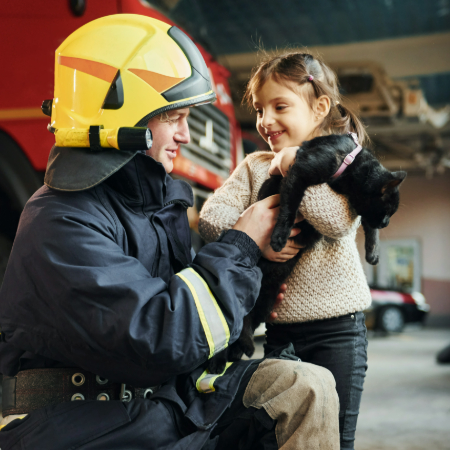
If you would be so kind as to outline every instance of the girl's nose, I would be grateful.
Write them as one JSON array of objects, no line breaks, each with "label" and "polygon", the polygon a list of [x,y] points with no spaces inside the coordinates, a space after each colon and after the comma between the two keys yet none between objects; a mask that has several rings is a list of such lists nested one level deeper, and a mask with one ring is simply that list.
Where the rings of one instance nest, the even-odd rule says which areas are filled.
[{"label": "girl's nose", "polygon": [[272,115],[268,112],[264,112],[262,117],[261,120],[261,124],[265,129],[270,128],[271,124],[272,126],[274,122],[274,119]]}]

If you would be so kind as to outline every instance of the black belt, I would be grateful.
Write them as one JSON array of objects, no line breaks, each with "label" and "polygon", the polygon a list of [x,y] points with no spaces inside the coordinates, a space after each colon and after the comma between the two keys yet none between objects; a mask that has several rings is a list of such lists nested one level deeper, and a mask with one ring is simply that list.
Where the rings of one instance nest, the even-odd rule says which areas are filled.
[{"label": "black belt", "polygon": [[78,368],[48,368],[46,369],[34,369],[21,371],[14,377],[3,376],[3,382],[2,413],[3,417],[13,414],[27,414],[39,408],[58,404],[64,402],[80,400],[94,400],[105,401],[114,400],[129,401],[134,398],[149,398],[158,387],[144,388],[135,388],[128,385],[112,382],[107,379]]}]

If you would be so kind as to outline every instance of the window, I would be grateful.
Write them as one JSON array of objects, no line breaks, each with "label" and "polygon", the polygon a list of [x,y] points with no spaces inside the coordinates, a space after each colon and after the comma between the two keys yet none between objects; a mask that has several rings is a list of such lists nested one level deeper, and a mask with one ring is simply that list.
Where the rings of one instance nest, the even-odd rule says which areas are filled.
[{"label": "window", "polygon": [[371,266],[366,263],[365,267],[369,285],[381,288],[399,290],[407,292],[417,291],[421,292],[421,245],[419,239],[400,239],[396,240],[385,240],[380,242],[380,258],[378,266]]}]

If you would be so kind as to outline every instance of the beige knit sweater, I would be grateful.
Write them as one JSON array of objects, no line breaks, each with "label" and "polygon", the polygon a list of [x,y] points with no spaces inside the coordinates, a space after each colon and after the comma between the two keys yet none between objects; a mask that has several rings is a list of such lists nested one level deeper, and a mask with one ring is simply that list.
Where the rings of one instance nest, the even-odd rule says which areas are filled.
[{"label": "beige knit sweater", "polygon": [[[355,242],[356,233],[360,223],[360,219],[352,208],[345,196],[336,193],[326,183],[308,188],[300,207],[300,213],[324,236],[313,248],[304,252],[286,282],[288,287],[283,301],[277,308],[278,317],[275,323],[294,323],[335,317],[362,310],[370,305],[371,297]],[[268,170],[274,154],[270,152],[256,152],[246,157],[229,178],[206,202],[200,214],[199,231],[205,241],[210,242],[216,240],[222,231],[229,229],[235,224],[242,212],[257,200],[257,195],[262,184],[268,177]]]}]

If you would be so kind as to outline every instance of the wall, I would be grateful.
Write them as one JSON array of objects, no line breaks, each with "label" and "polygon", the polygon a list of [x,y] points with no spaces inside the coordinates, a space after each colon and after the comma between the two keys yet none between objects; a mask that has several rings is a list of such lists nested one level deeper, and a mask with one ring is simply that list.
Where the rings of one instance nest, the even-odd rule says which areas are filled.
[{"label": "wall", "polygon": [[[415,238],[420,240],[422,248],[422,291],[431,307],[430,317],[436,322],[450,322],[450,172],[448,168],[444,175],[437,175],[430,179],[417,175],[409,175],[401,187],[401,204],[399,209],[392,219],[389,227],[380,232],[380,239],[396,239]],[[358,247],[363,258],[363,246],[364,239],[362,229],[358,234]]]}]

